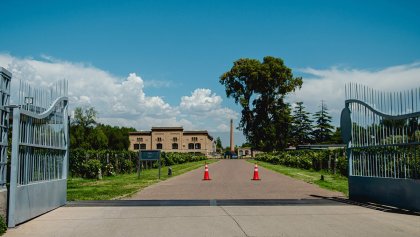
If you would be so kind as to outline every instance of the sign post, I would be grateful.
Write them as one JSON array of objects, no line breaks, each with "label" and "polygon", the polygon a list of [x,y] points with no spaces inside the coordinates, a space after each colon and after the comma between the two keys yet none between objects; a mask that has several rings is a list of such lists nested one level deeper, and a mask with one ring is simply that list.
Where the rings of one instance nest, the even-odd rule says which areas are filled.
[{"label": "sign post", "polygon": [[140,177],[141,163],[143,161],[158,161],[159,163],[159,180],[161,177],[161,151],[159,150],[141,150],[139,153],[139,164],[138,177]]}]

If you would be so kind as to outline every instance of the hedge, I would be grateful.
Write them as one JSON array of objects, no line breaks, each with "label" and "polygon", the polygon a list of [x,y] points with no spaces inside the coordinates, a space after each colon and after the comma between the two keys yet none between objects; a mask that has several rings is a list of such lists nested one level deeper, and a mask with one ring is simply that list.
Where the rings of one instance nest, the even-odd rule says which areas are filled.
[{"label": "hedge", "polygon": [[[98,150],[72,149],[70,150],[69,165],[70,176],[75,177],[96,178],[101,175],[108,176],[124,173],[131,173],[136,171],[138,155],[138,152],[126,151]],[[162,153],[161,158],[162,166],[166,166],[208,159],[204,155],[200,154],[180,153]]]},{"label": "hedge", "polygon": [[322,170],[330,172],[336,172],[347,177],[348,173],[348,166],[346,157],[343,149],[336,149],[334,150],[305,150],[283,151],[271,153],[266,153],[258,154],[255,159],[259,161],[262,161],[270,163],[309,170]]}]

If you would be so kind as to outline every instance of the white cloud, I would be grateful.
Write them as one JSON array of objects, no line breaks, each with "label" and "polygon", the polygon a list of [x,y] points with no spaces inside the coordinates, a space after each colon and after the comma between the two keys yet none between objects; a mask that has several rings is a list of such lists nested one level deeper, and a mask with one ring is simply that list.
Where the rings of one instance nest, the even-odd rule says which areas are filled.
[{"label": "white cloud", "polygon": [[345,96],[344,92],[345,84],[352,82],[361,84],[377,90],[386,91],[399,91],[420,87],[420,63],[411,63],[413,64],[402,65],[390,67],[379,70],[373,70],[351,69],[333,67],[328,69],[320,69],[308,68],[298,70],[308,75],[304,77],[304,81],[302,89],[289,96],[288,100],[291,104],[302,100],[308,111],[312,113],[318,110],[322,100],[324,100],[328,107],[330,113],[333,117],[335,127],[339,125],[339,117],[344,104]]},{"label": "white cloud", "polygon": [[210,89],[206,89],[200,88],[192,92],[191,96],[183,96],[181,99],[180,107],[184,110],[188,111],[202,112],[200,111],[206,112],[211,110],[220,108],[222,100],[223,99],[219,96],[215,95],[214,93],[212,94]]},{"label": "white cloud", "polygon": [[[170,82],[156,81],[145,81],[135,73],[130,73],[127,78],[118,77],[108,72],[86,64],[58,60],[52,57],[43,55],[41,61],[30,58],[19,58],[6,54],[0,54],[0,65],[11,71],[13,75],[12,84],[12,91],[17,91],[19,80],[25,81],[35,86],[46,87],[61,79],[67,79],[69,83],[69,94],[71,110],[79,106],[93,106],[98,112],[100,122],[113,125],[134,127],[138,129],[146,130],[153,126],[182,126],[186,129],[206,129],[210,131],[217,131],[221,120],[226,120],[230,118],[235,118],[239,115],[234,111],[221,106],[222,100],[220,96],[211,93],[210,89],[197,89],[189,96],[183,96],[179,105],[172,106],[159,96],[147,96],[143,90],[146,85],[151,87],[162,86],[170,86]],[[12,103],[16,101],[12,92]]]}]

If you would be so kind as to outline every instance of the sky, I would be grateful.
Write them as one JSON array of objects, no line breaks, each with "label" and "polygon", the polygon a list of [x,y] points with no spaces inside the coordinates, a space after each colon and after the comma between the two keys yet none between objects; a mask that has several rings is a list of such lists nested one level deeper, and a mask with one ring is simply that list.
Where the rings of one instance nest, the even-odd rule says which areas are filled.
[{"label": "sky", "polygon": [[[148,130],[153,126],[182,126],[188,130],[208,130],[214,137],[221,136],[224,145],[228,145],[229,120],[233,119],[236,127],[239,121],[241,108],[231,98],[227,98],[223,87],[219,82],[219,77],[231,68],[234,61],[240,58],[252,58],[261,60],[265,56],[281,57],[293,71],[294,75],[303,77],[303,87],[286,98],[291,105],[302,100],[309,112],[314,113],[319,109],[322,99],[327,105],[335,126],[339,126],[339,115],[344,104],[344,84],[351,82],[360,83],[379,90],[392,91],[416,88],[420,86],[420,2],[404,0],[357,1],[132,1],[24,1],[2,1],[2,13],[0,17],[0,65],[13,73],[12,100],[20,79],[38,86],[47,86],[60,79],[68,79],[71,110],[79,106],[88,107],[93,106],[99,112],[98,119],[105,124],[134,127],[139,130]],[[245,140],[240,130],[235,131],[235,143],[240,146]]]}]

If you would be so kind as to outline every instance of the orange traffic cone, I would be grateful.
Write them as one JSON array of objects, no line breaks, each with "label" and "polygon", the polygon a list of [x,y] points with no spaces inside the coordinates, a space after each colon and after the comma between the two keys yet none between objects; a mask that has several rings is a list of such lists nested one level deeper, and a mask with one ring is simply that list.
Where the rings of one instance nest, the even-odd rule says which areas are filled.
[{"label": "orange traffic cone", "polygon": [[258,166],[259,165],[255,164],[254,169],[253,179],[251,180],[261,180],[259,177]]},{"label": "orange traffic cone", "polygon": [[206,163],[205,168],[204,176],[203,180],[211,180],[209,175],[208,166]]}]

